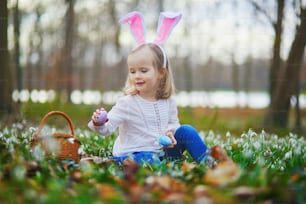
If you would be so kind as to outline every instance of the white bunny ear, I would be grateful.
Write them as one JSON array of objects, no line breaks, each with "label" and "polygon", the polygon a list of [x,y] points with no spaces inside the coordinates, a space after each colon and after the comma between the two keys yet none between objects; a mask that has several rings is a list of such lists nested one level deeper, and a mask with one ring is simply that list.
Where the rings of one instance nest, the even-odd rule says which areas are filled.
[{"label": "white bunny ear", "polygon": [[145,38],[146,32],[144,24],[144,22],[142,14],[136,11],[128,13],[126,16],[125,16],[119,20],[119,23],[124,24],[124,23],[128,23],[130,26],[131,31],[134,37],[139,45],[145,43]]},{"label": "white bunny ear", "polygon": [[182,15],[178,13],[168,12],[162,12],[160,15],[158,25],[157,36],[155,41],[154,42],[159,45],[165,42],[173,29],[181,19]]}]

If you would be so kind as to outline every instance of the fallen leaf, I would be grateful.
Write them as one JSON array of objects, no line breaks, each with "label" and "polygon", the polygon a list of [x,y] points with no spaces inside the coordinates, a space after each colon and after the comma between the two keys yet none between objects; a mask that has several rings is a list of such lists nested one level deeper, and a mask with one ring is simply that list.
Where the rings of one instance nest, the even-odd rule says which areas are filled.
[{"label": "fallen leaf", "polygon": [[216,167],[212,169],[208,169],[205,174],[204,177],[204,182],[216,186],[225,186],[229,184],[230,183],[234,182],[239,179],[240,174],[240,170],[239,166],[235,163],[231,161],[224,161],[219,163],[218,163]]},{"label": "fallen leaf", "polygon": [[196,164],[185,161],[184,161],[182,165],[182,168],[181,168],[183,172],[188,173],[189,172],[196,167]]},{"label": "fallen leaf", "polygon": [[232,160],[227,154],[225,150],[226,149],[224,149],[220,146],[218,145],[216,145],[212,147],[211,150],[210,155],[215,159],[220,162],[227,161],[232,161]]}]

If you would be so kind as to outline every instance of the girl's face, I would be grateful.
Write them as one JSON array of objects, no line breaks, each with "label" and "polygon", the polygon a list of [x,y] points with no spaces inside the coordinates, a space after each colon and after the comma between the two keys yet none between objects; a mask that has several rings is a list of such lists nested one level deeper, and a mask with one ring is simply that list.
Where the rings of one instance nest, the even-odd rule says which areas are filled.
[{"label": "girl's face", "polygon": [[129,72],[129,78],[130,82],[134,85],[140,96],[148,100],[156,100],[156,92],[158,88],[160,82],[159,82],[163,75],[156,70],[158,69],[154,67],[153,63],[154,57],[152,51],[147,47],[143,47],[143,48],[129,55],[127,61]]}]

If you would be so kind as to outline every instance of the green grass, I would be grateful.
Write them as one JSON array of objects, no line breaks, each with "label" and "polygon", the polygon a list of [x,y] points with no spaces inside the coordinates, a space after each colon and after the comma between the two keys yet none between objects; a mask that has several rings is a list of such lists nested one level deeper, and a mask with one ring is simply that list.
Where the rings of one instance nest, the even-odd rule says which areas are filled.
[{"label": "green grass", "polygon": [[[179,108],[179,116],[182,124],[186,123],[195,126],[199,131],[201,136],[209,146],[218,145],[222,146],[233,160],[240,166],[241,172],[239,179],[221,187],[213,186],[205,182],[204,178],[207,171],[205,164],[195,164],[187,152],[185,161],[163,162],[159,166],[146,164],[139,166],[121,166],[112,162],[75,164],[69,161],[64,165],[55,158],[44,157],[30,152],[30,141],[42,118],[47,113],[54,110],[63,111],[71,117],[75,127],[76,136],[82,143],[81,149],[88,154],[101,157],[107,157],[111,155],[112,146],[117,133],[108,138],[104,138],[88,129],[87,123],[95,109],[104,105],[94,106],[64,104],[55,102],[47,104],[27,103],[22,105],[21,114],[14,123],[8,124],[0,123],[0,203],[140,203],[171,203],[180,202],[187,203],[209,201],[216,203],[305,203],[306,177],[306,143],[305,138],[291,132],[280,135],[266,132],[262,129],[262,121],[264,110],[253,110],[245,108],[231,109]],[[53,118],[47,121],[44,132],[59,130],[64,132],[68,131],[65,119]],[[237,195],[242,188],[244,195]],[[108,111],[111,106],[104,106]]]},{"label": "green grass", "polygon": [[[127,203],[142,202],[169,203],[177,201],[190,203],[202,198],[207,199],[215,203],[260,203],[264,202],[281,203],[305,203],[306,155],[305,138],[291,133],[283,137],[261,131],[257,132],[251,129],[244,131],[240,134],[234,134],[230,132],[223,134],[212,131],[200,131],[201,136],[209,146],[220,145],[226,150],[228,154],[240,167],[242,172],[239,179],[222,187],[211,186],[203,180],[207,169],[204,164],[197,164],[193,162],[187,152],[185,161],[166,162],[164,161],[158,166],[146,164],[139,166],[121,166],[111,162],[105,162],[100,164],[92,163],[82,163],[81,165],[73,163],[66,163],[69,168],[65,168],[56,158],[38,157],[30,151],[30,139],[38,126],[31,126],[26,122],[14,124],[10,126],[2,126],[0,132],[0,203],[7,203]],[[111,150],[116,133],[107,138],[102,138],[98,134],[82,128],[76,128],[76,135],[82,143],[82,149],[88,154],[103,157],[111,156]],[[235,194],[242,187],[253,191],[249,194],[242,197]],[[54,130],[55,125],[46,130]]]},{"label": "green grass", "polygon": [[[259,131],[262,129],[264,112],[262,109],[257,110],[245,108],[224,109],[218,108],[202,108],[180,107],[178,109],[180,121],[183,124],[190,124],[199,130],[212,130],[216,132],[225,134],[228,131],[239,134],[250,128]],[[98,105],[88,105],[64,104],[59,102],[47,103],[33,103],[29,102],[22,105],[21,110],[21,118],[36,125],[46,113],[55,110],[63,111],[71,117],[76,127],[82,128],[86,128],[93,111],[100,107],[105,107],[106,110],[110,110],[111,106],[102,104]]]}]

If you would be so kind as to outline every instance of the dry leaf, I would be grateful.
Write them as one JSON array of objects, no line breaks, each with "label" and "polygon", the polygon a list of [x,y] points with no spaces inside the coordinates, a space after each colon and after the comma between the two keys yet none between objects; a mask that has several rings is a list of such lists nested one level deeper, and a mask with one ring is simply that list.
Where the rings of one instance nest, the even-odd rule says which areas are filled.
[{"label": "dry leaf", "polygon": [[97,183],[95,186],[99,192],[99,195],[104,199],[111,199],[115,198],[119,196],[117,191],[109,184],[104,183],[102,184]]},{"label": "dry leaf", "polygon": [[232,161],[232,159],[228,156],[226,152],[221,146],[217,145],[216,145],[212,147],[211,150],[210,155],[215,159],[220,162],[225,161]]},{"label": "dry leaf", "polygon": [[204,182],[211,184],[215,186],[224,186],[230,183],[234,182],[239,178],[240,174],[240,169],[238,165],[231,161],[225,161],[218,163],[218,165],[213,169],[208,169],[204,177]]},{"label": "dry leaf", "polygon": [[181,170],[182,168],[182,171],[186,173],[187,172],[189,172],[196,167],[196,164],[185,161],[184,161]]},{"label": "dry leaf", "polygon": [[161,176],[151,176],[147,178],[145,184],[146,182],[147,188],[148,186],[151,190],[153,188],[157,190],[157,189],[162,191],[181,192],[185,192],[186,190],[186,189],[185,185],[176,179],[165,175]]},{"label": "dry leaf", "polygon": [[226,152],[221,146],[217,145],[211,148],[211,156],[217,160],[218,164],[212,169],[208,169],[204,177],[204,182],[211,184],[215,186],[224,186],[235,181],[239,178],[240,174],[240,169],[238,165],[232,161],[232,159],[228,156]]}]

